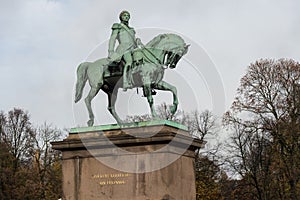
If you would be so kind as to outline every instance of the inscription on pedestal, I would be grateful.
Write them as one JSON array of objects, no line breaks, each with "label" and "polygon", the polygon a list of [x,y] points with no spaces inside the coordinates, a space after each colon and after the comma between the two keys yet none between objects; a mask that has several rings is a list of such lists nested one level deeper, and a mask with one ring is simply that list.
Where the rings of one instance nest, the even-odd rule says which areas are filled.
[{"label": "inscription on pedestal", "polygon": [[128,182],[128,180],[127,180],[130,175],[129,173],[113,173],[111,174],[96,174],[92,175],[92,179],[96,180],[98,184],[102,186],[109,185],[120,185],[127,184]]}]

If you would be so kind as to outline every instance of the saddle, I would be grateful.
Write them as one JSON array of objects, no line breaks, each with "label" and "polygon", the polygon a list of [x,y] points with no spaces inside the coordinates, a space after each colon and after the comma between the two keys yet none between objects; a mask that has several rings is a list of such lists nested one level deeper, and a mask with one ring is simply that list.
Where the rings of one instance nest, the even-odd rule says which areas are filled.
[{"label": "saddle", "polygon": [[[123,58],[119,61],[121,62],[113,62],[109,63],[105,71],[104,72],[104,78],[119,76],[122,76],[123,74],[123,70],[125,62]],[[139,71],[139,69],[138,68],[143,65],[143,60],[144,62],[143,56],[142,49],[137,48],[132,51],[132,56],[133,62],[131,67],[129,67],[131,72],[131,73],[135,73]],[[130,76],[133,74],[127,74]]]},{"label": "saddle", "polygon": [[122,60],[119,62],[113,62],[109,63],[107,67],[104,72],[104,78],[119,76],[122,76],[123,74],[124,61]]}]

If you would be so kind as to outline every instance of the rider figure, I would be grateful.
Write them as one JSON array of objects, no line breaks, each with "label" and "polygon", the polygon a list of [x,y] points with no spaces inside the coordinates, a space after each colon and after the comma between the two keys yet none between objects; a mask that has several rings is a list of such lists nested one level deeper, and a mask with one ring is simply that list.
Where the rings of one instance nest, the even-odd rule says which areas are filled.
[{"label": "rider figure", "polygon": [[[129,83],[127,74],[128,68],[132,65],[133,61],[132,56],[132,50],[136,48],[137,48],[137,43],[139,43],[141,39],[136,38],[135,35],[135,30],[131,27],[129,27],[130,12],[126,11],[122,11],[119,16],[121,23],[114,23],[112,27],[112,33],[110,37],[109,43],[108,56],[110,62],[114,62],[112,61],[119,62],[123,56],[123,58],[125,62],[123,72],[123,90],[125,91],[132,87]],[[119,45],[118,45],[116,49],[115,48],[115,43],[117,39]]]}]

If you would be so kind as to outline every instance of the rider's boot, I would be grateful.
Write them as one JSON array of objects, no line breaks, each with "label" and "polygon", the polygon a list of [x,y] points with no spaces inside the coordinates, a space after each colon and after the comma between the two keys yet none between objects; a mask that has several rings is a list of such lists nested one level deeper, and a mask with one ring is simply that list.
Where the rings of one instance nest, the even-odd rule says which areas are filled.
[{"label": "rider's boot", "polygon": [[123,77],[123,91],[128,91],[126,90],[130,88],[129,82],[128,84],[127,72],[128,66],[127,64],[124,68]]}]

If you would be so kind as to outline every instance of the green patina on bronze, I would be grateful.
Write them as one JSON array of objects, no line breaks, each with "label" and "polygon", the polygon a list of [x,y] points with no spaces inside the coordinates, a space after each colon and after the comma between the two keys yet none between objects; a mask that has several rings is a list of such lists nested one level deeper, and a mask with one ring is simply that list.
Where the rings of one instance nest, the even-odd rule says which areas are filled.
[{"label": "green patina on bronze", "polygon": [[[85,62],[80,64],[77,69],[77,78],[75,98],[75,103],[81,99],[84,86],[88,80],[91,88],[85,100],[85,102],[89,115],[88,126],[93,126],[94,122],[94,116],[91,105],[92,99],[96,96],[100,89],[104,91],[108,96],[108,109],[119,124],[123,124],[115,109],[115,104],[117,99],[118,89],[122,88],[126,91],[128,88],[141,87],[144,95],[147,99],[150,107],[152,116],[156,119],[157,115],[154,106],[153,97],[155,89],[169,91],[173,93],[173,104],[170,109],[172,115],[177,111],[178,103],[177,92],[176,87],[162,80],[163,78],[165,69],[169,68],[171,69],[175,68],[179,60],[187,53],[189,45],[187,45],[181,37],[175,34],[161,34],[157,36],[145,45],[141,43],[140,39],[136,38],[134,29],[128,26],[130,17],[129,12],[123,11],[120,15],[121,23],[115,23],[112,27],[112,32],[109,44],[109,53],[108,58],[99,59],[93,62]],[[117,40],[119,44],[115,50],[115,43]]]},{"label": "green patina on bronze", "polygon": [[186,131],[188,131],[188,128],[185,126],[176,122],[167,120],[152,120],[154,121],[135,122],[129,123],[125,123],[121,125],[117,124],[104,125],[88,127],[85,127],[71,128],[69,132],[71,134],[87,132],[102,131],[111,130],[131,128],[140,127],[145,127],[162,125],[167,126],[173,127],[179,129]]}]

